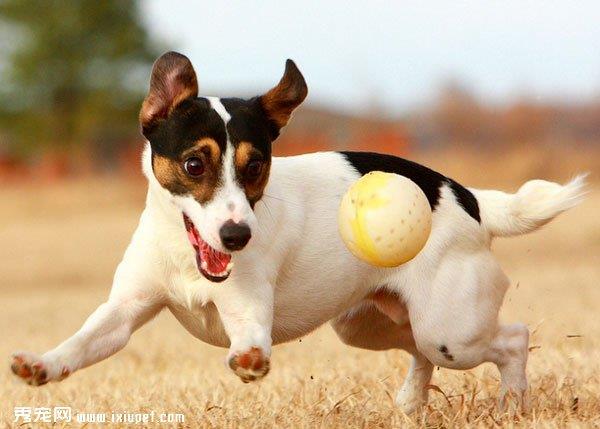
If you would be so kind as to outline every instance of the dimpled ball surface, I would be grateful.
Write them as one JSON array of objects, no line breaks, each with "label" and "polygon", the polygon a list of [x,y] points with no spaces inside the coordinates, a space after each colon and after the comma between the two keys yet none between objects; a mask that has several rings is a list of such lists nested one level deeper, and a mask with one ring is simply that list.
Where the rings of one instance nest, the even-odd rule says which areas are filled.
[{"label": "dimpled ball surface", "polygon": [[423,191],[411,179],[395,174],[376,171],[367,174],[352,185],[343,197],[339,210],[338,219],[340,235],[351,253],[360,259],[373,265],[384,267],[395,267],[407,262],[414,258],[425,246],[431,230],[431,208]]}]

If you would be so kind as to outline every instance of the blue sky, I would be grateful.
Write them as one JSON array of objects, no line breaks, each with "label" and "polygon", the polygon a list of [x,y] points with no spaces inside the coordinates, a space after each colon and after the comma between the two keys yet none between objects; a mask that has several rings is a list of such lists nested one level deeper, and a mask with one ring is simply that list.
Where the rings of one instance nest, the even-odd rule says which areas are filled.
[{"label": "blue sky", "polygon": [[268,89],[280,78],[286,57],[295,59],[309,84],[309,101],[356,112],[374,104],[394,114],[431,102],[443,81],[458,78],[482,98],[501,103],[523,94],[531,98],[581,100],[600,96],[600,1],[448,1],[276,1],[240,1],[146,0],[143,4],[144,15],[152,30],[169,48],[179,50],[191,58],[196,68],[202,92],[218,95],[243,95]]}]

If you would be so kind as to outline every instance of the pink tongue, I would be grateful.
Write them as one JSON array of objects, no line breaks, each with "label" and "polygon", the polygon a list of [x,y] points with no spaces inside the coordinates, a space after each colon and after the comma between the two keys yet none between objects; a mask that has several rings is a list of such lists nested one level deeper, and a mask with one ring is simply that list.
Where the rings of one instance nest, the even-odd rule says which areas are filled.
[{"label": "pink tongue", "polygon": [[189,241],[196,250],[196,262],[200,270],[204,261],[206,264],[208,274],[217,275],[225,273],[228,265],[231,259],[231,255],[220,252],[214,249],[201,239],[197,231],[187,216],[183,215]]},{"label": "pink tongue", "polygon": [[200,247],[200,252],[201,260],[205,261],[208,267],[209,274],[219,274],[225,271],[231,259],[231,255],[230,255],[216,251],[205,243],[202,243]]}]

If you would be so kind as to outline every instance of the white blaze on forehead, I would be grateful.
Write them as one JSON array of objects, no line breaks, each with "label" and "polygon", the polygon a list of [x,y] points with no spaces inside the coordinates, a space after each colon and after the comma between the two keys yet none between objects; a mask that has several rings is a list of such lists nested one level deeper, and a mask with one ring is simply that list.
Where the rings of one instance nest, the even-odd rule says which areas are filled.
[{"label": "white blaze on forehead", "polygon": [[231,117],[230,115],[227,111],[223,105],[218,97],[206,97],[209,102],[211,106],[219,115],[223,120],[226,126]]},{"label": "white blaze on forehead", "polygon": [[[236,181],[235,160],[235,149],[229,138],[228,132],[226,128],[227,141],[222,163],[222,183],[213,200],[214,205],[216,206],[219,218],[227,219],[231,218],[235,222],[239,222],[244,221],[248,223],[253,223],[247,218],[253,214],[247,201],[245,193]],[[226,127],[231,117],[219,98],[215,97],[207,97],[211,106],[219,115],[222,119]]]},{"label": "white blaze on forehead", "polygon": [[[223,187],[226,191],[235,181],[234,154],[234,150],[226,128],[226,133],[227,139],[225,152],[223,155],[222,175],[223,183]],[[211,106],[219,115],[223,120],[226,127],[231,117],[221,102],[219,98],[213,97],[207,97]]]}]

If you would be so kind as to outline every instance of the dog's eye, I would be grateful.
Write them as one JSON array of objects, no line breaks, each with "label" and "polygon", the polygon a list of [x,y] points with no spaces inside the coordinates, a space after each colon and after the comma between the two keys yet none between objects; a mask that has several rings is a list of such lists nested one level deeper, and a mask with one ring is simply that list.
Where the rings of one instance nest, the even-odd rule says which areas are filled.
[{"label": "dog's eye", "polygon": [[184,168],[187,174],[192,177],[197,177],[201,176],[204,172],[204,167],[203,163],[201,159],[197,157],[192,157],[187,159],[184,163]]},{"label": "dog's eye", "polygon": [[248,163],[246,167],[246,178],[249,180],[253,180],[257,179],[260,175],[262,171],[263,164],[262,161],[258,160],[253,160]]}]

